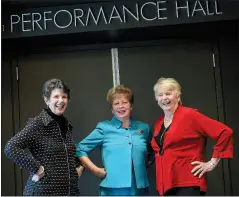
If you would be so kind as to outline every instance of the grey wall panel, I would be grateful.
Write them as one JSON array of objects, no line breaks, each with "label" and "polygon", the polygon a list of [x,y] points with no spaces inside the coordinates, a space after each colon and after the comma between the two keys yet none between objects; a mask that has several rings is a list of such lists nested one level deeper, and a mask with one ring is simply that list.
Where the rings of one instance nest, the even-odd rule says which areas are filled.
[{"label": "grey wall panel", "polygon": [[14,165],[11,161],[7,159],[4,153],[4,149],[7,142],[12,136],[14,132],[13,121],[13,116],[12,111],[13,113],[11,86],[11,61],[3,61],[2,64],[2,98],[1,96],[2,101],[1,130],[1,173],[2,180],[1,189],[1,194],[4,196],[9,195],[13,196],[16,195],[15,192],[15,182]]},{"label": "grey wall panel", "polygon": [[225,113],[226,123],[233,129],[234,133],[233,132],[234,140],[234,158],[230,162],[229,166],[224,166],[228,168],[229,177],[231,176],[231,185],[232,193],[229,195],[234,195],[238,196],[239,194],[238,180],[239,174],[238,163],[239,165],[239,130],[238,117],[239,107],[238,103],[239,99],[239,95],[238,91],[239,83],[239,44],[235,42],[236,39],[229,39],[235,37],[228,32],[227,39],[221,39],[220,46],[220,63],[222,71],[222,80],[225,103]]}]

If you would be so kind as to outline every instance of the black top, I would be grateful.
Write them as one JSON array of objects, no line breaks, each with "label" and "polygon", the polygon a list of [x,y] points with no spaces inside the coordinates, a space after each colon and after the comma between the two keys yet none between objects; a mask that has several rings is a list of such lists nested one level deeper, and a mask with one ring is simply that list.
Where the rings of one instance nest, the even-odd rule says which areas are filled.
[{"label": "black top", "polygon": [[169,130],[170,126],[170,124],[166,129],[163,123],[160,130],[160,131],[156,137],[155,138],[156,141],[160,149],[160,153],[162,156],[164,152],[163,147],[165,133]]},{"label": "black top", "polygon": [[60,128],[62,137],[65,139],[66,135],[67,127],[67,122],[66,118],[62,115],[57,115],[52,112],[50,108],[47,108],[46,110],[49,115],[57,122]]}]

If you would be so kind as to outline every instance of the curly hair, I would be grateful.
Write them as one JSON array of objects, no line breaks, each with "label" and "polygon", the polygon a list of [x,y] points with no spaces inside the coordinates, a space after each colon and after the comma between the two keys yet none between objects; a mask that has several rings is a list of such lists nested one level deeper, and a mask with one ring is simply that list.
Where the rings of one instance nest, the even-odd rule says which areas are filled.
[{"label": "curly hair", "polygon": [[63,92],[67,94],[69,100],[70,98],[70,90],[68,86],[61,80],[56,78],[52,78],[54,79],[51,79],[45,82],[42,90],[42,96],[47,98],[48,99],[50,98],[51,94],[54,89],[59,89],[63,91]]}]

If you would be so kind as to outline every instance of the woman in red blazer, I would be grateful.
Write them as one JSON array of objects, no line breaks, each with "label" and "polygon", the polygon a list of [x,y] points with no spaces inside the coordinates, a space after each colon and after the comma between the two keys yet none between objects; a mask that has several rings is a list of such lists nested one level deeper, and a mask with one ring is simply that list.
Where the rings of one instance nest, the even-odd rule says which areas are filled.
[{"label": "woman in red blazer", "polygon": [[[181,88],[178,82],[172,78],[160,78],[154,86],[155,97],[159,105],[162,109],[164,113],[156,122],[154,129],[154,136],[151,142],[153,148],[155,152],[156,166],[156,188],[160,195],[177,195],[181,196],[192,195],[199,195],[206,192],[207,188],[206,181],[206,174],[215,168],[221,158],[233,158],[232,130],[229,127],[200,113],[195,109],[182,106],[180,97],[181,93]],[[216,141],[213,151],[212,159],[206,163],[204,159],[205,155],[205,142],[207,137],[208,137]]]}]

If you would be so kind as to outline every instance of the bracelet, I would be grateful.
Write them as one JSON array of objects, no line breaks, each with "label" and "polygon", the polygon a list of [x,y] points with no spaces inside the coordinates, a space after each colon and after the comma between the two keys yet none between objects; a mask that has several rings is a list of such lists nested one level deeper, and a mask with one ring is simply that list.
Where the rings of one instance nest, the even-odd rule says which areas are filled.
[{"label": "bracelet", "polygon": [[35,174],[34,174],[32,178],[32,181],[35,182],[39,181],[40,179],[39,175]]},{"label": "bracelet", "polygon": [[212,167],[216,166],[215,165],[212,161],[209,161],[209,163],[211,166]]}]

